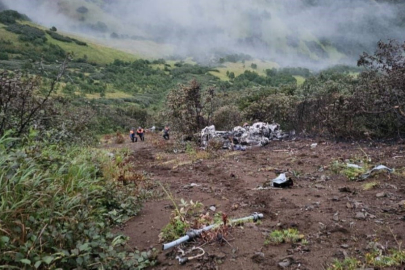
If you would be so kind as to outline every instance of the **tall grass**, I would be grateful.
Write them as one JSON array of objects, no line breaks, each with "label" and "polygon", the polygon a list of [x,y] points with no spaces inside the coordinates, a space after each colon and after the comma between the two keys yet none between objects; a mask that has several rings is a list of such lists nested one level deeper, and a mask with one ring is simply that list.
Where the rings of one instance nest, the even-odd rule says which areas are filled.
[{"label": "tall grass", "polygon": [[7,146],[16,139],[6,137],[0,138],[0,255],[0,269],[106,269],[141,269],[151,264],[148,253],[129,252],[121,246],[125,244],[125,237],[115,235],[111,233],[109,225],[124,221],[129,217],[137,214],[142,204],[135,186],[120,186],[117,181],[105,178],[101,168],[112,168],[102,163],[115,163],[101,151],[76,147],[64,148],[31,141],[23,147],[7,150]]}]

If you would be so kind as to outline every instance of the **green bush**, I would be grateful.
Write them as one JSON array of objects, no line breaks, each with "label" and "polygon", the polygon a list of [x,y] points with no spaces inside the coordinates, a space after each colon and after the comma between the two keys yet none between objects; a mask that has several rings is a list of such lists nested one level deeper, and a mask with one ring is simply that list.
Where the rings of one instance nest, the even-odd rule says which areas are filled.
[{"label": "green bush", "polygon": [[[43,143],[29,139],[22,148],[8,148],[16,139],[6,137],[0,138],[0,215],[2,236],[0,238],[0,267],[10,269],[101,269],[142,269],[152,264],[151,254],[124,249],[127,238],[111,232],[109,225],[123,222],[131,216],[136,215],[141,206],[141,202],[133,185],[121,186],[114,181],[103,177],[102,164],[113,162],[104,152],[82,148],[65,148],[55,144]],[[29,138],[36,138],[35,132],[30,132]]]},{"label": "green bush", "polygon": [[7,52],[0,52],[0,60],[9,60],[9,56],[8,56]]},{"label": "green bush", "polygon": [[37,44],[41,44],[45,42],[46,42],[45,32],[42,30],[32,26],[15,23],[15,24],[8,25],[5,29],[8,31],[21,35],[19,37],[20,40],[25,41],[33,42]]},{"label": "green bush", "polygon": [[29,21],[30,19],[25,15],[18,12],[14,10],[5,10],[0,12],[0,23],[6,24],[12,24],[16,23],[16,20],[25,21]]},{"label": "green bush", "polygon": [[51,30],[46,30],[46,33],[50,35],[53,39],[58,40],[60,41],[69,43],[74,42],[79,45],[84,46],[88,45],[87,44],[87,43],[81,41],[65,36],[59,34],[55,31]]}]

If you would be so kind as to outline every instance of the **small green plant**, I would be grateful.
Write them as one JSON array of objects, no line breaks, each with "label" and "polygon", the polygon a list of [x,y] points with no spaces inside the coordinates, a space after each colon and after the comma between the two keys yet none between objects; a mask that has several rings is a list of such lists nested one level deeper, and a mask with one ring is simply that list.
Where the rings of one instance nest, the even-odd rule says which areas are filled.
[{"label": "small green plant", "polygon": [[359,268],[360,266],[360,261],[359,261],[355,258],[347,258],[342,261],[335,259],[332,264],[328,269],[329,270],[354,270]]},{"label": "small green plant", "polygon": [[380,267],[400,266],[404,264],[405,262],[405,250],[397,249],[391,249],[388,253],[384,254],[381,250],[375,250],[369,253],[367,253],[365,259],[366,259],[366,263],[373,266]]},{"label": "small green plant", "polygon": [[380,183],[377,181],[371,181],[373,182],[369,182],[362,185],[364,191],[365,190],[370,190],[375,188],[379,186]]},{"label": "small green plant", "polygon": [[188,229],[190,229],[193,223],[192,224],[190,220],[192,216],[197,216],[198,211],[203,207],[203,203],[192,201],[188,202],[183,199],[180,200],[180,204],[177,204],[171,192],[159,182],[159,184],[168,197],[172,202],[175,209],[172,211],[171,218],[168,224],[164,227],[159,235],[160,241],[171,241],[185,235]]},{"label": "small green plant", "polygon": [[300,234],[298,230],[294,228],[288,228],[290,229],[282,230],[275,230],[270,233],[266,238],[265,243],[265,245],[270,245],[268,244],[277,245],[283,243],[295,243],[304,239],[304,235]]},{"label": "small green plant", "polygon": [[336,174],[341,174],[345,176],[350,180],[355,180],[357,179],[363,174],[367,171],[367,167],[368,167],[366,163],[362,164],[362,166],[349,166],[349,164],[338,162],[340,161],[336,160],[332,162],[331,167],[331,171]]}]

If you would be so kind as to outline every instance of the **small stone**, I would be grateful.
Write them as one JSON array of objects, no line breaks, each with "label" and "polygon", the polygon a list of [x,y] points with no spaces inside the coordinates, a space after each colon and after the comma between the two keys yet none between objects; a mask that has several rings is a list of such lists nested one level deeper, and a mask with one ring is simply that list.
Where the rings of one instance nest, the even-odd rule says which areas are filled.
[{"label": "small stone", "polygon": [[209,209],[214,212],[216,211],[216,207],[214,206],[210,206]]},{"label": "small stone", "polygon": [[316,184],[315,187],[315,188],[320,189],[325,189],[325,186],[324,186],[320,184]]},{"label": "small stone", "polygon": [[338,220],[339,222],[339,219],[338,214],[334,214],[334,217],[333,215],[332,219],[337,222]]},{"label": "small stone", "polygon": [[398,205],[400,207],[405,208],[405,200],[403,200],[399,202]]},{"label": "small stone", "polygon": [[360,220],[364,220],[366,217],[364,213],[362,212],[357,212],[355,218]]},{"label": "small stone", "polygon": [[347,201],[346,206],[347,208],[352,209],[353,207],[353,205],[348,202]]},{"label": "small stone", "polygon": [[339,197],[338,196],[334,196],[332,199],[332,201],[339,201]]},{"label": "small stone", "polygon": [[361,203],[356,201],[355,200],[354,205],[356,209],[361,207],[364,205]]},{"label": "small stone", "polygon": [[279,266],[283,268],[285,268],[289,267],[292,263],[292,259],[291,258],[287,258],[278,263]]},{"label": "small stone", "polygon": [[346,249],[350,247],[349,246],[348,244],[342,244],[341,247],[342,248]]},{"label": "small stone", "polygon": [[386,196],[385,192],[379,192],[381,193],[377,193],[376,196],[377,198],[386,197]]},{"label": "small stone", "polygon": [[221,260],[225,259],[226,255],[225,253],[220,252],[214,255],[217,259]]}]

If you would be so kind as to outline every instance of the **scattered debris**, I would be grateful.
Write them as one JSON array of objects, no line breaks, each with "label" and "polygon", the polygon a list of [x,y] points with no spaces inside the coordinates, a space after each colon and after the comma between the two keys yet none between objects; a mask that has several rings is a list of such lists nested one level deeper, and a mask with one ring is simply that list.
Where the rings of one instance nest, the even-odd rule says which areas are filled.
[{"label": "scattered debris", "polygon": [[398,203],[398,207],[400,207],[405,208],[405,200],[403,200]]},{"label": "scattered debris", "polygon": [[[178,247],[178,249],[181,254],[180,256],[176,256],[176,259],[178,259],[180,265],[181,263],[181,265],[191,260],[204,256],[205,252],[201,247],[197,247],[193,246],[191,249],[185,252],[185,251]],[[202,252],[196,255],[187,257],[185,255],[193,252],[194,250],[198,250],[202,251]]]},{"label": "scattered debris", "polygon": [[315,147],[319,144],[315,143],[313,143],[310,145],[311,149],[317,148]]},{"label": "scattered debris", "polygon": [[340,193],[341,192],[354,193],[356,192],[349,187],[346,186],[344,187],[339,188]]},{"label": "scattered debris", "polygon": [[379,165],[377,166],[372,169],[361,175],[361,179],[363,180],[371,176],[374,172],[384,170],[388,172],[388,173],[392,173],[394,170],[387,167],[383,165]]},{"label": "scattered debris", "polygon": [[358,165],[349,163],[348,163],[345,165],[349,168],[362,169],[362,167]]},{"label": "scattered debris", "polygon": [[332,219],[337,222],[338,220],[339,222],[339,215],[338,217],[339,212],[337,212],[333,215]]},{"label": "scattered debris", "polygon": [[245,151],[246,149],[245,145],[258,146],[263,146],[268,144],[270,140],[278,140],[289,137],[289,133],[283,133],[280,129],[280,124],[270,124],[262,122],[257,122],[250,126],[246,126],[242,127],[240,126],[234,127],[232,131],[216,131],[214,125],[208,126],[201,130],[201,145],[204,149],[208,144],[211,139],[219,139],[223,144],[223,149],[229,149]]},{"label": "scattered debris", "polygon": [[194,187],[198,187],[202,185],[200,185],[195,183],[193,183],[183,186],[184,189],[189,189]]},{"label": "scattered debris", "polygon": [[279,176],[272,180],[272,185],[273,187],[284,188],[292,187],[293,186],[293,182],[291,178],[287,178],[285,173],[281,173]]},{"label": "scattered debris", "polygon": [[362,212],[357,212],[355,218],[361,220],[367,219],[366,218],[366,217],[364,213]]},{"label": "scattered debris", "polygon": [[[208,231],[214,228],[219,227],[219,224],[213,224],[200,229],[193,229],[187,232],[186,235],[180,238],[169,243],[163,244],[161,249],[165,250],[178,245],[189,240],[197,237],[201,235],[202,232]],[[253,213],[252,215],[242,218],[231,220],[229,221],[229,225],[235,224],[239,224],[247,221],[252,220],[255,222],[258,220],[263,218],[263,214],[259,213]]]},{"label": "scattered debris", "polygon": [[378,198],[385,197],[388,195],[384,192],[379,192],[381,193],[377,193],[376,196]]},{"label": "scattered debris", "polygon": [[294,258],[293,258],[289,256],[289,257],[284,258],[278,263],[278,267],[279,266],[282,268],[287,268],[291,266],[291,263],[292,265],[295,261]]}]

